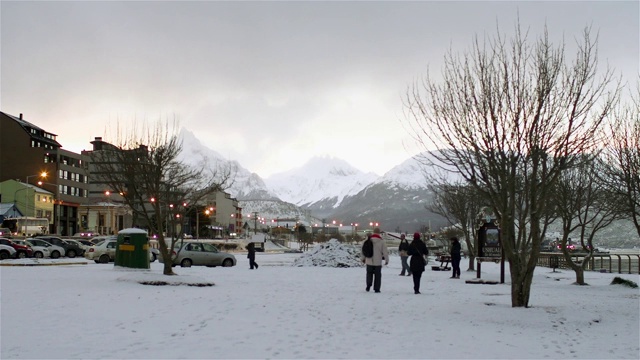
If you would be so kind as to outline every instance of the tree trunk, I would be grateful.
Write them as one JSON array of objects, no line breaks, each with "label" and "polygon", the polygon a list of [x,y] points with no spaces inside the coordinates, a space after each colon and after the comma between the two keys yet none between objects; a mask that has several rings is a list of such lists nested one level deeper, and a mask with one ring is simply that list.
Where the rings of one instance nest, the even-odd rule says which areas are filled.
[{"label": "tree trunk", "polygon": [[579,285],[586,285],[585,281],[584,280],[584,269],[581,268],[583,267],[577,267],[579,268],[575,269],[576,279],[576,283]]},{"label": "tree trunk", "polygon": [[533,276],[533,269],[527,269],[510,262],[511,280],[511,289],[512,307],[522,307],[529,308],[529,303],[530,292]]},{"label": "tree trunk", "polygon": [[164,262],[163,275],[175,275],[175,273],[173,271],[172,261],[166,261]]}]

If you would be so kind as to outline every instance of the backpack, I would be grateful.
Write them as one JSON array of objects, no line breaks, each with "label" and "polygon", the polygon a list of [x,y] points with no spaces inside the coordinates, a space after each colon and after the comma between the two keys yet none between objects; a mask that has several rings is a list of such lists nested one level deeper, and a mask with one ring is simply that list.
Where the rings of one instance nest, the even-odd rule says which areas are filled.
[{"label": "backpack", "polygon": [[373,243],[371,239],[370,238],[366,240],[365,240],[362,246],[362,252],[365,257],[365,258],[369,258],[373,257],[374,249]]}]

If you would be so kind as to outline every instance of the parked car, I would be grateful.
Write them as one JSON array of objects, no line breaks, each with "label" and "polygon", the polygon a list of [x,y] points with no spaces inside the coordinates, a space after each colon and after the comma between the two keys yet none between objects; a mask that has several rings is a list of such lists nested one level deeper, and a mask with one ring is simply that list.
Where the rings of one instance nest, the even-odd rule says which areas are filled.
[{"label": "parked car", "polygon": [[93,232],[87,231],[89,232],[79,232],[74,234],[73,237],[76,238],[80,238],[89,239],[93,237],[100,235],[100,234]]},{"label": "parked car", "polygon": [[65,256],[70,258],[74,258],[77,256],[83,256],[84,250],[78,245],[74,243],[68,242],[58,237],[52,236],[39,236],[36,238],[44,240],[52,244],[52,245],[56,245],[61,247],[65,249]]},{"label": "parked car", "polygon": [[111,261],[115,261],[115,257],[117,242],[117,237],[112,237],[109,239],[105,239],[100,241],[96,244],[92,246],[86,251],[84,255],[87,260],[93,260],[97,263],[107,263]]},{"label": "parked car", "polygon": [[13,241],[6,238],[0,238],[0,244],[1,244],[13,247],[16,251],[16,257],[19,258],[32,257],[33,255],[33,251],[30,246],[18,244]]},{"label": "parked car", "polygon": [[64,239],[64,241],[74,244],[81,248],[86,252],[90,246],[94,245],[86,245],[79,240],[77,239]]},{"label": "parked car", "polygon": [[47,246],[39,246],[31,243],[27,240],[12,240],[13,242],[17,244],[26,246],[30,246],[33,252],[33,257],[37,258],[50,257],[50,252]]},{"label": "parked car", "polygon": [[16,257],[16,250],[11,246],[0,244],[0,260],[3,260]]},{"label": "parked car", "polygon": [[28,238],[25,240],[32,244],[37,246],[41,246],[45,247],[49,249],[50,257],[54,259],[56,259],[67,254],[64,248],[60,246],[56,245],[54,245],[42,239],[36,238]]},{"label": "parked car", "polygon": [[12,233],[10,230],[11,229],[0,227],[0,236],[7,238],[11,238],[13,234]]},{"label": "parked car", "polygon": [[88,241],[92,243],[92,245],[94,245],[104,240],[112,239],[118,237],[115,235],[98,235],[100,236],[95,236],[90,238]]},{"label": "parked car", "polygon": [[[220,252],[214,244],[195,242],[188,241],[190,242],[177,243],[173,251],[174,257],[173,266],[178,265],[185,267],[189,267],[193,265],[199,265],[211,267],[221,266],[226,267],[236,266],[236,259],[234,255],[224,252]],[[163,258],[159,257],[159,262],[164,263]]]},{"label": "parked car", "polygon": [[77,241],[86,246],[87,250],[90,246],[92,246],[96,244],[87,239],[77,239]]}]

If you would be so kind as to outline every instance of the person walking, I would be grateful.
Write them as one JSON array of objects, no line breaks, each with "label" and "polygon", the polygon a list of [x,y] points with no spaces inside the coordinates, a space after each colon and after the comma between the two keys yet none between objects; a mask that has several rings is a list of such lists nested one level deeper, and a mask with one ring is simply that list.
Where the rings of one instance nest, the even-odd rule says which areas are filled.
[{"label": "person walking", "polygon": [[460,279],[460,272],[461,250],[461,245],[457,237],[453,237],[450,239],[452,242],[451,251],[450,251],[453,273],[451,277],[453,279]]},{"label": "person walking", "polygon": [[411,270],[408,264],[408,257],[409,244],[404,233],[402,233],[400,237],[401,241],[398,248],[399,253],[401,260],[402,266],[402,270],[399,276],[404,276],[406,271],[407,276],[411,276],[412,274]]},{"label": "person walking", "polygon": [[410,269],[412,273],[414,286],[414,294],[420,294],[420,285],[422,273],[425,271],[426,261],[426,257],[428,254],[428,249],[425,244],[421,239],[420,233],[416,232],[413,236],[413,240],[410,244],[409,248],[408,253],[411,257],[410,262]]},{"label": "person walking", "polygon": [[247,246],[246,248],[248,251],[247,259],[248,257],[250,264],[250,269],[258,269],[258,265],[255,261],[255,245],[252,241]]},{"label": "person walking", "polygon": [[384,259],[384,265],[388,265],[389,259],[388,249],[385,242],[381,236],[381,232],[379,228],[375,228],[371,236],[371,240],[373,243],[373,257],[365,257],[364,253],[361,253],[361,260],[366,266],[366,291],[369,292],[372,285],[374,289],[375,293],[380,293],[381,287],[381,275],[382,263]]}]

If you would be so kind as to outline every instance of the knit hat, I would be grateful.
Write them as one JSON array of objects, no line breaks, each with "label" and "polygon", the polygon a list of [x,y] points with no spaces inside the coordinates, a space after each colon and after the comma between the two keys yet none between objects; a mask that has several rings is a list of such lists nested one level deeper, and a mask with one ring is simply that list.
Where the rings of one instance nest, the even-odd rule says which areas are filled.
[{"label": "knit hat", "polygon": [[420,239],[420,237],[421,237],[419,232],[415,232],[413,236],[414,239]]}]

